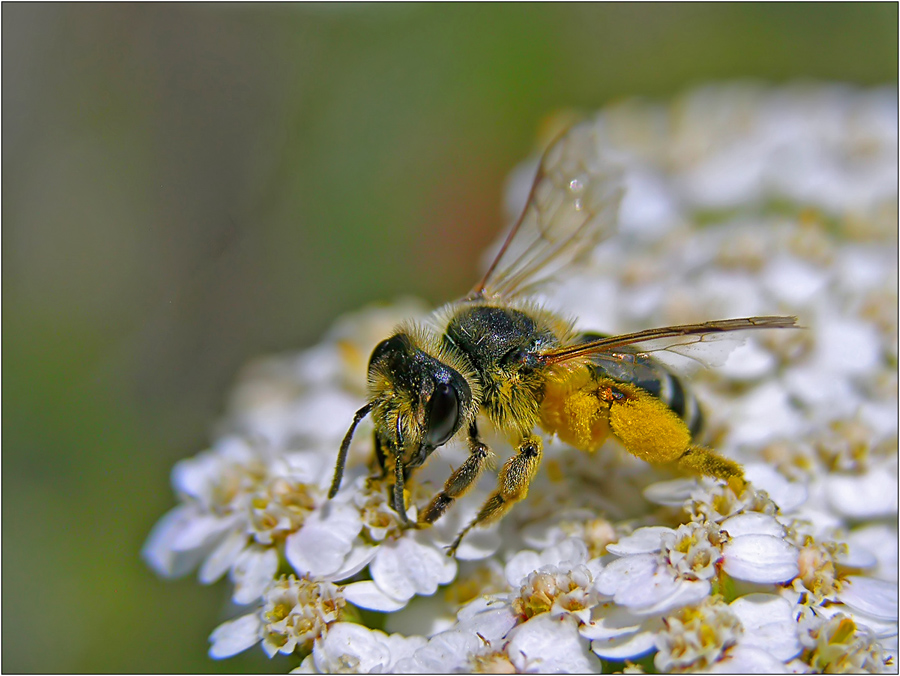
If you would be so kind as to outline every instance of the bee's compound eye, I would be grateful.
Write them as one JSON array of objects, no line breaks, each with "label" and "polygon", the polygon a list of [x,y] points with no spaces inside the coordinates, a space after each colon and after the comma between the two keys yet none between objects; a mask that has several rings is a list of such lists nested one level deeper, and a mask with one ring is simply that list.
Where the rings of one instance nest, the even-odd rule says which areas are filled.
[{"label": "bee's compound eye", "polygon": [[427,405],[427,427],[424,440],[425,444],[436,447],[446,443],[458,428],[460,408],[457,393],[453,387],[445,383],[437,383]]}]

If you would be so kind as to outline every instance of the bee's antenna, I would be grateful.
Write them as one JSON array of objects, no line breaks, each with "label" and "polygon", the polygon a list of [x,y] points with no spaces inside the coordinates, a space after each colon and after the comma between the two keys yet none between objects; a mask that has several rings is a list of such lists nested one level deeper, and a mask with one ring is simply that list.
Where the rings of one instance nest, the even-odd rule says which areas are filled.
[{"label": "bee's antenna", "polygon": [[342,442],[338,456],[333,481],[328,494],[329,499],[333,498],[336,494],[340,486],[349,446],[356,428],[359,423],[372,409],[372,403],[369,402],[355,413],[354,418]]}]

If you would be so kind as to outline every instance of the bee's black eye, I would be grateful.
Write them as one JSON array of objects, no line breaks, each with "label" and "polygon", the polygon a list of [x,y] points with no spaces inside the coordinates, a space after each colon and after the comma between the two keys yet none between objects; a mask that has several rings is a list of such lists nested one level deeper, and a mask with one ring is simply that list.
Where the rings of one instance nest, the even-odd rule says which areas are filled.
[{"label": "bee's black eye", "polygon": [[430,446],[437,447],[447,442],[459,426],[459,416],[460,410],[458,397],[454,388],[446,383],[437,383],[427,405],[426,433],[425,434],[424,443]]}]

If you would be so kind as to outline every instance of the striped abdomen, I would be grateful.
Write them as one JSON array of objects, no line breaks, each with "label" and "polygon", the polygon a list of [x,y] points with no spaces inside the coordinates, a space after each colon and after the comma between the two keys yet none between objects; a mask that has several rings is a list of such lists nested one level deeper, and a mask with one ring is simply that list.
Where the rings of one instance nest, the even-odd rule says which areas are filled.
[{"label": "striped abdomen", "polygon": [[[590,362],[589,366],[595,374],[617,381],[636,385],[660,400],[671,410],[683,420],[695,441],[703,428],[704,419],[697,400],[685,387],[679,378],[668,370],[663,364],[646,354],[623,349],[613,354],[596,358]],[[579,336],[579,342],[606,337],[602,334],[589,333]]]}]

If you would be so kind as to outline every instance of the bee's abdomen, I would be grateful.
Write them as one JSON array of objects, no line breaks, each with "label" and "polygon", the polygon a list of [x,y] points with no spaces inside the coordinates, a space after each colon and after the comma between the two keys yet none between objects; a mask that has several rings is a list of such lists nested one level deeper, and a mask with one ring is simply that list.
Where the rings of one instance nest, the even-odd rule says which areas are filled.
[{"label": "bee's abdomen", "polygon": [[[600,358],[590,363],[590,368],[598,375],[618,381],[635,385],[657,398],[684,421],[694,440],[703,431],[704,418],[698,402],[680,379],[659,362],[648,356],[637,353],[627,353],[622,360]],[[601,334],[585,334],[579,338],[585,341],[605,337]]]}]

